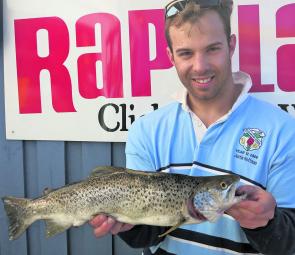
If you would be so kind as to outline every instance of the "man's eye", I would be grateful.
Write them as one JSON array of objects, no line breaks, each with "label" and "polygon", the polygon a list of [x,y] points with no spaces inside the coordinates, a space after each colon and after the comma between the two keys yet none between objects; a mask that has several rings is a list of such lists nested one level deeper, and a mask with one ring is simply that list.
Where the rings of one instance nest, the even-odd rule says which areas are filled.
[{"label": "man's eye", "polygon": [[191,52],[185,51],[186,52],[181,52],[179,53],[179,57],[189,57],[191,54]]},{"label": "man's eye", "polygon": [[214,52],[219,50],[221,48],[219,47],[212,47],[208,49],[208,52]]}]

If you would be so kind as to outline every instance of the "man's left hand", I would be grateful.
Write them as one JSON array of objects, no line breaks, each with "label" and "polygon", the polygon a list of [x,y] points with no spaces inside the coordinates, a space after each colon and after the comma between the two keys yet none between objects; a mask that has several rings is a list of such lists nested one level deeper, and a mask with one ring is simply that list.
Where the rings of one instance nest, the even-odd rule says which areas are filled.
[{"label": "man's left hand", "polygon": [[246,199],[233,206],[225,212],[234,218],[239,222],[241,227],[247,228],[249,229],[253,229],[266,226],[270,220],[274,217],[274,213],[276,205],[276,201],[270,193],[256,186],[246,185],[238,188],[237,192],[241,194],[246,193],[247,195]]}]

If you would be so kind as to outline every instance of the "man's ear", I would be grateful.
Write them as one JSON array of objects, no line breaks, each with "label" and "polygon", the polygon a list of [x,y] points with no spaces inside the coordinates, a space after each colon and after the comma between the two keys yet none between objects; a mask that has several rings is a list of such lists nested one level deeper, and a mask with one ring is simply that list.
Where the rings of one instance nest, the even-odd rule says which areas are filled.
[{"label": "man's ear", "polygon": [[173,54],[170,49],[171,48],[167,47],[166,50],[168,57],[171,63],[174,65],[174,58]]},{"label": "man's ear", "polygon": [[236,46],[236,37],[233,33],[230,37],[229,45],[229,49],[230,57],[232,57],[234,53]]}]

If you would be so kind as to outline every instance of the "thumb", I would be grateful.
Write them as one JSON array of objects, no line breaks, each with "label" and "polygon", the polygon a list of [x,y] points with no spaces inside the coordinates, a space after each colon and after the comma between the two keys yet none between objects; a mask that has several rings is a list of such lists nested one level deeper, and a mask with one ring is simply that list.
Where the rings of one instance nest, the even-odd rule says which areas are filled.
[{"label": "thumb", "polygon": [[258,194],[261,189],[259,187],[251,185],[243,185],[245,186],[241,186],[237,188],[236,193],[240,195],[245,194],[247,194],[246,199],[251,200],[257,200],[258,198]]}]

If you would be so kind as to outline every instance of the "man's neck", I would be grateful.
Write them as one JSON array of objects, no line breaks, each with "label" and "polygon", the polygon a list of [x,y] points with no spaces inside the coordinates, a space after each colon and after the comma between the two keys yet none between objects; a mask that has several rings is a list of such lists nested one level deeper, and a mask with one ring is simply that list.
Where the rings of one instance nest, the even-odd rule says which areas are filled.
[{"label": "man's neck", "polygon": [[240,84],[234,85],[233,83],[233,87],[219,99],[205,100],[196,100],[192,98],[191,99],[191,95],[188,95],[188,105],[190,108],[198,117],[204,124],[207,128],[214,123],[223,116],[229,112],[239,96],[242,90],[243,86]]}]

